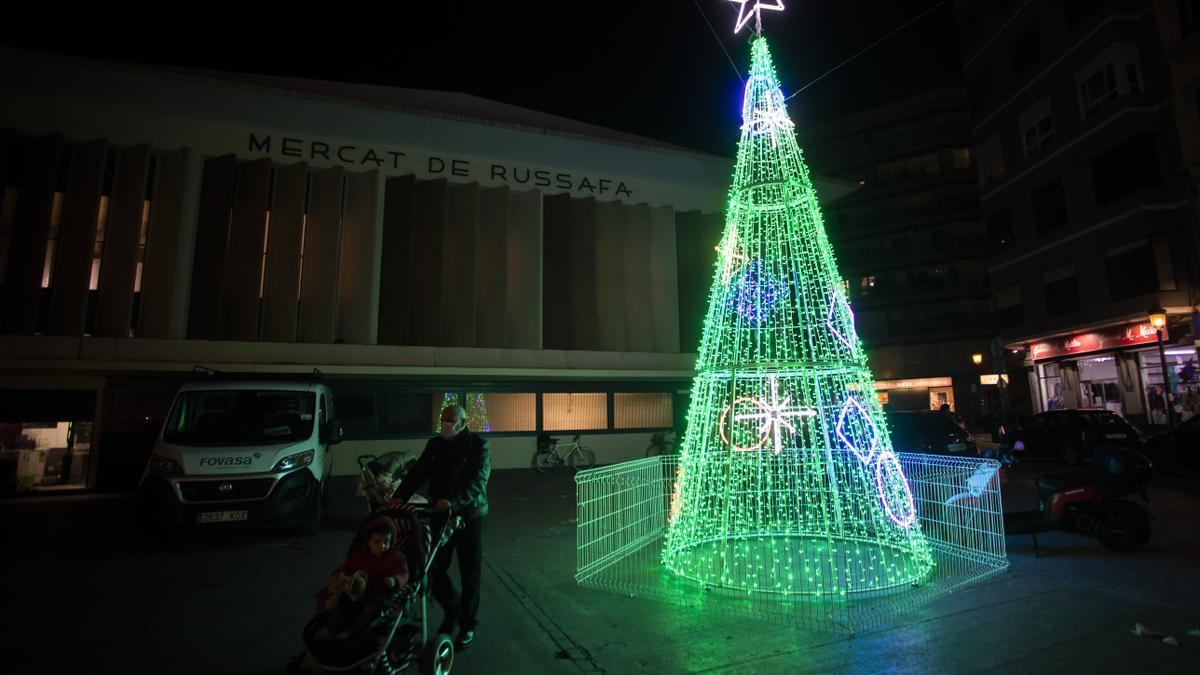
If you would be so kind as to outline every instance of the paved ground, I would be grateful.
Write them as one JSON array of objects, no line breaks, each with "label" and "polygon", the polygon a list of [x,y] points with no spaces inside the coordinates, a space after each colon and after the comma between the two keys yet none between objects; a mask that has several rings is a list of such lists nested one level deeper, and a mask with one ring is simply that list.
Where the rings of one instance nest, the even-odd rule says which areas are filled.
[{"label": "paved ground", "polygon": [[[1200,639],[1186,632],[1200,627],[1200,498],[1176,486],[1154,484],[1151,494],[1157,529],[1150,546],[1142,553],[1121,555],[1106,551],[1095,541],[1063,534],[1042,537],[1043,559],[1035,559],[1028,537],[1008,537],[1012,570],[994,581],[948,596],[895,625],[846,638],[722,615],[716,615],[575,587],[574,490],[570,475],[539,476],[527,471],[506,471],[493,475],[479,638],[457,661],[454,673],[536,673],[1071,672],[1200,672]],[[360,507],[348,493],[340,496],[326,530],[314,538],[253,532],[199,536],[166,546],[149,543],[130,525],[132,510],[128,499],[110,496],[58,497],[0,502],[4,591],[0,672],[282,673],[288,655],[298,650],[298,633],[309,615],[311,594],[342,556]],[[1178,636],[1179,648],[1130,634],[1135,621]],[[1005,494],[1007,509],[1027,507],[1033,499],[1016,479]]]}]

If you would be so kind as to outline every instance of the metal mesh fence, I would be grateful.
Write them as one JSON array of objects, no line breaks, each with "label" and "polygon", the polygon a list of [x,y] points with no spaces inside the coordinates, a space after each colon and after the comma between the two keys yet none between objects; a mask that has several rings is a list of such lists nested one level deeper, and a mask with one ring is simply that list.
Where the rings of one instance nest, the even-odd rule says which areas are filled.
[{"label": "metal mesh fence", "polygon": [[[685,551],[664,551],[668,522],[678,511],[678,456],[657,456],[577,473],[577,581],[580,585],[716,611],[736,613],[791,623],[806,628],[850,633],[887,622],[953,590],[983,580],[1007,568],[997,461],[899,452],[898,459],[912,493],[924,546],[917,561],[912,550],[894,545],[859,526],[819,529],[811,514],[795,513],[795,526],[784,531],[758,532],[753,535],[714,521],[709,537]],[[787,471],[800,475],[814,465],[794,450]],[[851,464],[853,457],[832,454],[831,465]],[[841,487],[836,479],[822,484],[836,493]],[[691,565],[678,565],[680,556],[691,556]],[[790,461],[786,453],[776,461]]]}]

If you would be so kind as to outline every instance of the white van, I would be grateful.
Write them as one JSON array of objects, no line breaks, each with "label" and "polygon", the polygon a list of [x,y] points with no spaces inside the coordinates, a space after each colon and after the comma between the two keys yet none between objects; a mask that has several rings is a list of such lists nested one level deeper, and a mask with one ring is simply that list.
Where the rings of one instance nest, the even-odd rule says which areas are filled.
[{"label": "white van", "polygon": [[342,440],[342,427],[334,420],[332,391],[315,376],[308,381],[247,379],[215,373],[201,381],[187,384],[180,388],[147,465],[138,491],[142,519],[151,525],[213,528],[235,523],[274,527],[296,527],[307,534],[317,533],[328,496],[332,460],[330,448]]}]

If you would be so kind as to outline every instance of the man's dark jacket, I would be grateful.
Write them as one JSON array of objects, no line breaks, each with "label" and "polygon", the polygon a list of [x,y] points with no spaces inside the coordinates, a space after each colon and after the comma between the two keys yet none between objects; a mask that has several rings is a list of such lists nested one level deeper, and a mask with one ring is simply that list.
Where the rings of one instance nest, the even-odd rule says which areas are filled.
[{"label": "man's dark jacket", "polygon": [[420,457],[401,482],[395,493],[395,497],[407,501],[427,479],[430,485],[428,495],[432,503],[445,498],[455,513],[467,520],[473,520],[487,515],[489,508],[486,493],[490,472],[490,453],[487,440],[468,430],[463,430],[452,441],[447,441],[440,435],[430,439]]}]

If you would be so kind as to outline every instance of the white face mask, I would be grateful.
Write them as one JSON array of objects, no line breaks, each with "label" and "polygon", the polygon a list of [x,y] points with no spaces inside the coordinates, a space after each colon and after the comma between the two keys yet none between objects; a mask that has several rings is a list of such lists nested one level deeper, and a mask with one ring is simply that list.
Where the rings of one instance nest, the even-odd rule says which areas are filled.
[{"label": "white face mask", "polygon": [[448,427],[443,423],[441,434],[444,439],[448,441],[455,438],[465,425],[465,423],[457,422]]}]

